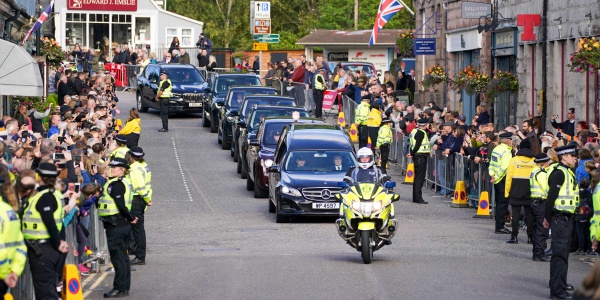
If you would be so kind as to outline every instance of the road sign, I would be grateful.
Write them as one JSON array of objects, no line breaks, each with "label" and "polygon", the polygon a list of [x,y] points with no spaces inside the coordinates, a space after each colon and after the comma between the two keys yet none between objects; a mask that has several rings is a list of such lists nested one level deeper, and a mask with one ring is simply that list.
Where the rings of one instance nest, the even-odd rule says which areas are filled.
[{"label": "road sign", "polygon": [[259,42],[261,43],[253,43],[253,51],[267,51],[268,49],[268,44],[263,42]]},{"label": "road sign", "polygon": [[270,13],[271,7],[270,2],[262,1],[254,1],[254,15],[253,17],[257,19],[270,19]]},{"label": "road sign", "polygon": [[271,19],[256,19],[255,17],[253,24],[254,24],[253,29],[254,27],[253,34],[262,34],[260,35],[266,34],[270,34],[271,32]]},{"label": "road sign", "polygon": [[415,38],[414,41],[414,54],[417,55],[435,55],[436,53],[436,39],[434,38]]},{"label": "road sign", "polygon": [[254,34],[253,37],[253,39],[259,42],[274,43],[279,43],[280,39],[280,35],[278,34],[268,34],[262,35],[258,34]]}]

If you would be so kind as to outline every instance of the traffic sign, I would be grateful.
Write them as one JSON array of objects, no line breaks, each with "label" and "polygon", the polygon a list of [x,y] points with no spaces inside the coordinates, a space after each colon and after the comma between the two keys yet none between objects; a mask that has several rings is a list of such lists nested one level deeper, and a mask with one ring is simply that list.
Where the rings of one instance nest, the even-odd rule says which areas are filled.
[{"label": "traffic sign", "polygon": [[271,19],[254,19],[254,24],[253,29],[254,27],[253,33],[256,34],[270,34],[271,32]]},{"label": "traffic sign", "polygon": [[254,34],[253,37],[253,39],[259,42],[272,43],[279,43],[280,41],[280,35],[278,34],[268,34],[262,35],[258,34]]},{"label": "traffic sign", "polygon": [[254,1],[254,15],[253,17],[257,19],[270,19],[270,13],[271,7],[270,2],[264,1]]},{"label": "traffic sign", "polygon": [[253,43],[253,51],[267,51],[268,49],[268,44],[266,43],[261,42],[259,43]]}]

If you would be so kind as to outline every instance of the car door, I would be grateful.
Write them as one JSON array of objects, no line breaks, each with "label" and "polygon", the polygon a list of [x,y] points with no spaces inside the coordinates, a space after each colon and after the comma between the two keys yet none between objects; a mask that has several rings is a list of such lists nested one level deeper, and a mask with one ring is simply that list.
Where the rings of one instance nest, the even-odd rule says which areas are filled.
[{"label": "car door", "polygon": [[282,132],[283,139],[279,141],[275,151],[274,161],[274,165],[279,166],[280,172],[276,173],[271,172],[268,174],[269,178],[269,194],[276,200],[276,195],[277,186],[280,181],[281,177],[281,170],[283,169],[283,165],[287,146],[286,142],[287,138],[287,131]]},{"label": "car door", "polygon": [[[248,176],[254,180],[255,176],[255,171],[257,167],[260,167],[260,159],[258,155],[258,154],[260,150],[261,146],[253,146],[249,145],[248,151],[248,159],[249,163]],[[264,136],[264,127],[265,129],[264,123],[262,123],[259,128],[257,137],[256,141],[260,142],[262,139],[263,134]]]},{"label": "car door", "polygon": [[142,92],[144,104],[149,107],[156,109],[158,109],[158,101],[157,103],[156,98],[158,91],[158,87],[160,79],[159,76],[159,68],[154,65],[148,65],[145,70],[146,83]]}]

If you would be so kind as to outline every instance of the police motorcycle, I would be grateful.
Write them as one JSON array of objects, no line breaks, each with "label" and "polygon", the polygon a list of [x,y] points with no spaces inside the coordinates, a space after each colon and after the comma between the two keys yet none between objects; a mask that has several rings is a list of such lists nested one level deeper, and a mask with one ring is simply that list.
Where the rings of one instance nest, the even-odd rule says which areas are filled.
[{"label": "police motorcycle", "polygon": [[[385,245],[390,245],[392,237],[396,234],[398,223],[394,217],[395,213],[393,203],[399,200],[399,195],[394,193],[395,182],[380,180],[374,180],[360,181],[350,180],[350,182],[343,181],[338,184],[342,189],[335,197],[341,201],[340,210],[340,218],[336,222],[338,233],[348,244],[359,251],[365,264],[370,264],[373,256],[373,252],[379,250]],[[364,169],[364,164],[360,162],[362,148],[357,154],[359,158],[359,167]],[[373,165],[373,152],[369,149],[371,157],[369,168]],[[380,172],[377,168],[373,167],[376,172]]]}]

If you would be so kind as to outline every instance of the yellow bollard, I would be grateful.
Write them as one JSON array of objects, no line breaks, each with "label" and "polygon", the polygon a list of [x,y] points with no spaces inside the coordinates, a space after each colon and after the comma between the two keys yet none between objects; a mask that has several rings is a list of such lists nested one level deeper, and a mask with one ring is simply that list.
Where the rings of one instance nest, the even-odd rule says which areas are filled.
[{"label": "yellow bollard", "polygon": [[468,203],[467,202],[466,190],[464,181],[457,181],[454,194],[452,203],[450,205],[451,207],[460,208],[464,208],[469,207]]},{"label": "yellow bollard", "polygon": [[407,167],[407,169],[404,182],[401,184],[405,184],[412,185],[414,182],[414,175],[415,177],[414,170],[414,165],[413,163],[409,163]]},{"label": "yellow bollard", "polygon": [[349,132],[351,140],[353,143],[357,143],[358,141],[358,131],[357,126],[356,124],[352,124],[350,127],[350,131]]},{"label": "yellow bollard", "polygon": [[345,114],[343,112],[339,112],[338,118],[337,122],[338,120],[338,125],[340,125],[342,127],[346,127],[346,123]]},{"label": "yellow bollard", "polygon": [[61,298],[64,300],[83,300],[83,297],[81,283],[79,279],[79,274],[76,265],[72,264],[68,264],[64,266],[63,275],[63,288],[61,294]]},{"label": "yellow bollard", "polygon": [[490,212],[489,193],[487,191],[483,191],[480,196],[479,203],[476,215],[472,217],[475,218],[484,218],[491,219],[492,217],[490,214]]}]

